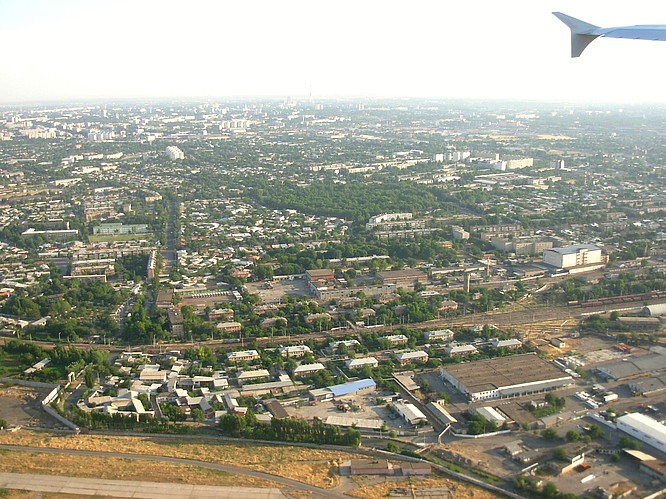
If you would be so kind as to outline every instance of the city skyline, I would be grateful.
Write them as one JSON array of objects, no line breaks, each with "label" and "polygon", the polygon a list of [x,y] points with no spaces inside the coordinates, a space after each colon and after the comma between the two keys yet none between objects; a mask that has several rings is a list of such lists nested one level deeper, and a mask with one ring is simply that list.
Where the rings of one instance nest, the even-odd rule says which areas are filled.
[{"label": "city skyline", "polygon": [[569,31],[550,12],[558,10],[598,25],[655,24],[666,20],[666,7],[643,1],[635,2],[629,11],[624,3],[592,1],[582,5],[569,1],[495,3],[482,0],[458,4],[424,2],[416,7],[388,6],[377,2],[318,4],[296,1],[278,4],[259,1],[231,5],[205,1],[184,8],[176,2],[86,2],[71,0],[55,3],[38,0],[26,3],[10,0],[0,6],[0,40],[9,48],[0,67],[0,104],[41,103],[56,101],[294,96],[320,98],[375,98],[508,99],[634,103],[666,101],[661,90],[659,61],[666,53],[666,43],[604,39],[591,46],[580,60],[570,60]]}]

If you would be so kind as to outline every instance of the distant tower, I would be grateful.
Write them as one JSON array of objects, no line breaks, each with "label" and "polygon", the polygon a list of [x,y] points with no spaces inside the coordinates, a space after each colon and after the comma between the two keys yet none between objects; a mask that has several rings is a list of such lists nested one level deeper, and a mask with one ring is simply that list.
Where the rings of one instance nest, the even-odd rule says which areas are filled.
[{"label": "distant tower", "polygon": [[471,276],[471,272],[467,271],[464,276],[464,287],[463,289],[465,293],[469,293],[470,291]]}]

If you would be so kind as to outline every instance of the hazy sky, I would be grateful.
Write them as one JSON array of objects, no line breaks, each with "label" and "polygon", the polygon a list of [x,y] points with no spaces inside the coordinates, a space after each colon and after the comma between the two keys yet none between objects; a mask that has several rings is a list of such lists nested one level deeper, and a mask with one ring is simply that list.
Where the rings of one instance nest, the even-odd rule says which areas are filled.
[{"label": "hazy sky", "polygon": [[75,99],[261,96],[370,97],[418,97],[665,102],[666,42],[598,39],[577,59],[570,59],[569,30],[550,13],[557,10],[601,26],[666,23],[666,3],[649,0],[618,1],[614,0],[448,0],[426,1],[214,0],[0,0],[0,103]]}]

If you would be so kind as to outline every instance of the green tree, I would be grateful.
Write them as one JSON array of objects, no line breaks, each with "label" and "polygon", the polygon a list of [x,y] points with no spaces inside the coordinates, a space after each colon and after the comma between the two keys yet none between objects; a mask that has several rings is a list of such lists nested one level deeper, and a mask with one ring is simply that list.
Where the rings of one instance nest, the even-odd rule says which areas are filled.
[{"label": "green tree", "polygon": [[546,439],[547,440],[555,440],[558,438],[558,434],[556,430],[553,428],[547,428],[541,432],[542,437]]},{"label": "green tree", "polygon": [[624,436],[620,438],[619,443],[620,447],[629,449],[634,450],[640,450],[642,447],[642,443],[639,441],[635,439],[625,436]]},{"label": "green tree", "polygon": [[399,453],[400,451],[400,447],[394,442],[390,441],[387,443],[386,450],[389,452],[395,453]]},{"label": "green tree", "polygon": [[567,452],[565,448],[563,447],[558,447],[554,449],[553,454],[554,458],[555,458],[561,461],[567,461]]},{"label": "green tree", "polygon": [[604,433],[601,427],[597,424],[593,424],[588,428],[587,432],[589,436],[593,439],[597,439],[603,437]]},{"label": "green tree", "polygon": [[97,379],[93,370],[92,366],[88,365],[85,369],[84,372],[84,381],[86,385],[88,388],[92,388],[96,383]]},{"label": "green tree", "polygon": [[548,499],[553,499],[559,496],[559,491],[557,488],[552,482],[549,482],[544,485],[542,489],[542,496]]},{"label": "green tree", "polygon": [[573,430],[571,430],[566,433],[566,440],[569,442],[574,442],[579,440],[580,439],[580,435],[577,431]]}]

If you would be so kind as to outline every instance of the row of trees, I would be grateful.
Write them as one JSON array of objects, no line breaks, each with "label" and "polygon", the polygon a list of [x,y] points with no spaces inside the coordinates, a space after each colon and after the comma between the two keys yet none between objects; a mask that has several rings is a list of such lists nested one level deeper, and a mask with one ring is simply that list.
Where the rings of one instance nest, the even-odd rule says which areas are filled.
[{"label": "row of trees", "polygon": [[220,429],[226,436],[250,438],[262,440],[320,444],[337,445],[356,447],[360,445],[361,437],[361,432],[351,427],[344,431],[337,427],[326,425],[320,420],[316,419],[311,423],[304,420],[273,418],[269,424],[260,424],[252,411],[248,410],[245,416],[234,414],[225,414],[220,421]]}]

